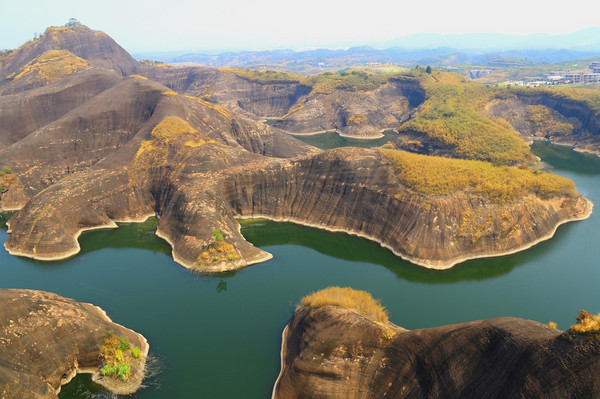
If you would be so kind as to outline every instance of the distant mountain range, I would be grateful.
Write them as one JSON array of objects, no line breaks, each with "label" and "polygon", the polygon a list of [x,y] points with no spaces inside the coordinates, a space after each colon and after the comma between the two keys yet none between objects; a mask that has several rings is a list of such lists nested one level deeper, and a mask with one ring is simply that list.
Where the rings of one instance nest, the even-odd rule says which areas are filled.
[{"label": "distant mountain range", "polygon": [[185,54],[172,52],[133,54],[136,59],[150,59],[170,63],[195,63],[215,67],[239,67],[252,68],[279,67],[294,71],[305,71],[316,68],[328,69],[348,67],[370,63],[419,64],[429,64],[434,66],[465,65],[485,65],[492,61],[506,59],[517,59],[518,63],[556,63],[576,59],[581,59],[600,56],[600,28],[588,28],[571,34],[559,35],[538,34],[522,36],[502,34],[467,34],[461,35],[417,34],[398,38],[382,44],[382,49],[366,46],[335,50],[321,49],[302,51],[286,50],[242,51],[213,54],[194,52]]},{"label": "distant mountain range", "polygon": [[481,52],[516,50],[566,49],[580,51],[600,51],[600,28],[596,27],[581,30],[573,33],[560,35],[538,34],[525,35],[493,34],[416,34],[402,37],[383,43],[381,47],[387,48],[392,47],[400,47],[408,49],[434,48],[445,47],[460,49],[464,51]]}]

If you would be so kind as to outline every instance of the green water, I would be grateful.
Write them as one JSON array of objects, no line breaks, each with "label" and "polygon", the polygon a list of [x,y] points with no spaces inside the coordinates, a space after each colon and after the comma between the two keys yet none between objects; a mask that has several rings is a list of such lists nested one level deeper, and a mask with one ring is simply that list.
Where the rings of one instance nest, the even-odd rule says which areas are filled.
[{"label": "green water", "polygon": [[[500,316],[518,316],[545,322],[554,320],[562,330],[571,324],[579,308],[599,313],[600,249],[596,238],[600,236],[600,221],[595,212],[589,220],[561,226],[554,238],[522,253],[504,257],[470,261],[444,272],[433,272],[404,262],[372,242],[339,233],[330,233],[299,226],[261,221],[244,224],[243,231],[248,239],[273,254],[275,259],[226,276],[208,277],[191,273],[171,260],[168,246],[152,234],[156,221],[122,226],[115,230],[89,232],[81,236],[82,253],[66,261],[46,263],[13,257],[0,250],[0,286],[7,288],[30,288],[50,291],[103,307],[114,320],[145,335],[150,342],[152,354],[164,370],[150,381],[150,386],[137,394],[136,398],[268,398],[279,369],[280,334],[301,297],[311,291],[333,285],[348,286],[369,291],[389,309],[393,323],[412,329]],[[600,205],[600,161],[571,151],[567,148],[536,144],[533,151],[555,167],[554,172],[573,179],[581,192]],[[62,389],[61,399],[99,396],[87,377],[81,376]],[[0,241],[6,239],[6,232],[0,229]]]},{"label": "green water", "polygon": [[392,130],[386,130],[381,133],[385,136],[375,139],[359,139],[341,136],[338,133],[329,131],[328,132],[311,135],[294,135],[294,137],[306,143],[321,149],[326,150],[334,148],[350,146],[365,148],[370,148],[382,146],[395,137],[397,137],[397,133]]}]

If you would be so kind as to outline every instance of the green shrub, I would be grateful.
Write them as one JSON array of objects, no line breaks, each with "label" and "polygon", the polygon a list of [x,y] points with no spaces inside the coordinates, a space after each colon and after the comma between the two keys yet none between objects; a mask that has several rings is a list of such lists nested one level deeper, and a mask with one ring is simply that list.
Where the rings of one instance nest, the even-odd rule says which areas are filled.
[{"label": "green shrub", "polygon": [[123,381],[124,381],[128,378],[130,371],[131,368],[129,363],[120,363],[117,367],[117,376]]},{"label": "green shrub", "polygon": [[131,351],[133,357],[137,359],[138,358],[141,356],[141,352],[140,348],[136,347],[133,347]]},{"label": "green shrub", "polygon": [[122,336],[120,337],[119,338],[119,349],[122,351],[126,351],[130,349],[131,345],[127,337],[123,336]]}]

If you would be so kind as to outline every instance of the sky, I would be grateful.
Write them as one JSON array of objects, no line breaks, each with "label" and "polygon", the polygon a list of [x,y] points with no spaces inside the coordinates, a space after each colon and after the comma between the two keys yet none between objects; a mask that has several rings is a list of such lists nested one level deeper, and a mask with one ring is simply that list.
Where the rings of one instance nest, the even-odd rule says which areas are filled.
[{"label": "sky", "polygon": [[575,8],[584,12],[573,11],[565,14],[565,0],[504,0],[500,2],[486,2],[479,0],[377,0],[359,1],[297,0],[292,2],[284,0],[133,0],[52,0],[2,0],[0,11],[0,49],[16,48],[47,27],[64,25],[70,17],[75,17],[90,28],[106,32],[129,52],[180,51],[264,50],[282,48],[300,50],[314,48],[343,48],[353,45],[384,43],[395,38],[416,33],[507,33],[521,35],[535,33],[562,34],[600,25],[599,15],[600,5],[597,0],[578,0]]}]

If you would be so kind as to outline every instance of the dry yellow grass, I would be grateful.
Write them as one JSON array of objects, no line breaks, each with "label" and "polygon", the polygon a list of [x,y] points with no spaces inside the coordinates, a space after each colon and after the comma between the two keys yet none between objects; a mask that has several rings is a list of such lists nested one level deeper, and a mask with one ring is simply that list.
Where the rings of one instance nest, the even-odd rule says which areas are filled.
[{"label": "dry yellow grass", "polygon": [[177,96],[177,93],[176,92],[171,90],[166,90],[168,91],[165,91],[161,93],[162,95],[173,96]]},{"label": "dry yellow grass", "polygon": [[354,125],[359,125],[367,122],[368,120],[366,116],[362,114],[352,114],[346,118],[346,124],[351,126]]},{"label": "dry yellow grass", "polygon": [[140,75],[134,74],[128,76],[131,77],[143,80],[149,80],[145,77]]},{"label": "dry yellow grass", "polygon": [[231,262],[239,259],[239,256],[233,245],[221,238],[220,240],[214,242],[201,252],[197,259],[197,264],[204,266],[210,266],[226,262]]},{"label": "dry yellow grass", "polygon": [[336,306],[355,311],[361,315],[379,323],[388,323],[388,313],[386,309],[366,291],[357,290],[347,287],[329,287],[318,291],[314,292],[302,298],[302,306],[317,308],[325,306]]},{"label": "dry yellow grass", "polygon": [[164,140],[176,137],[181,135],[188,134],[198,134],[198,131],[192,127],[184,120],[176,116],[168,116],[163,119],[158,125],[156,125],[152,131],[152,136],[158,139]]},{"label": "dry yellow grass", "polygon": [[504,203],[533,194],[545,199],[560,195],[572,196],[576,194],[575,184],[570,180],[554,174],[506,166],[495,166],[488,162],[469,160],[463,160],[414,154],[396,150],[378,149],[395,167],[398,178],[406,186],[416,191],[431,195],[447,195],[461,191],[471,191],[497,203]]},{"label": "dry yellow grass", "polygon": [[87,61],[74,55],[66,50],[48,50],[25,65],[19,72],[8,76],[10,78],[17,80],[30,76],[39,77],[47,84],[55,81],[63,77],[77,72],[83,70],[92,68]]},{"label": "dry yellow grass", "polygon": [[233,118],[229,111],[226,109],[218,105],[211,103],[200,98],[187,95],[185,97],[192,99],[205,106],[217,112],[227,119],[231,121]]},{"label": "dry yellow grass", "polygon": [[588,335],[600,334],[600,314],[594,316],[594,315],[582,310],[576,319],[576,324],[572,325],[569,331],[576,334],[590,334]]}]

